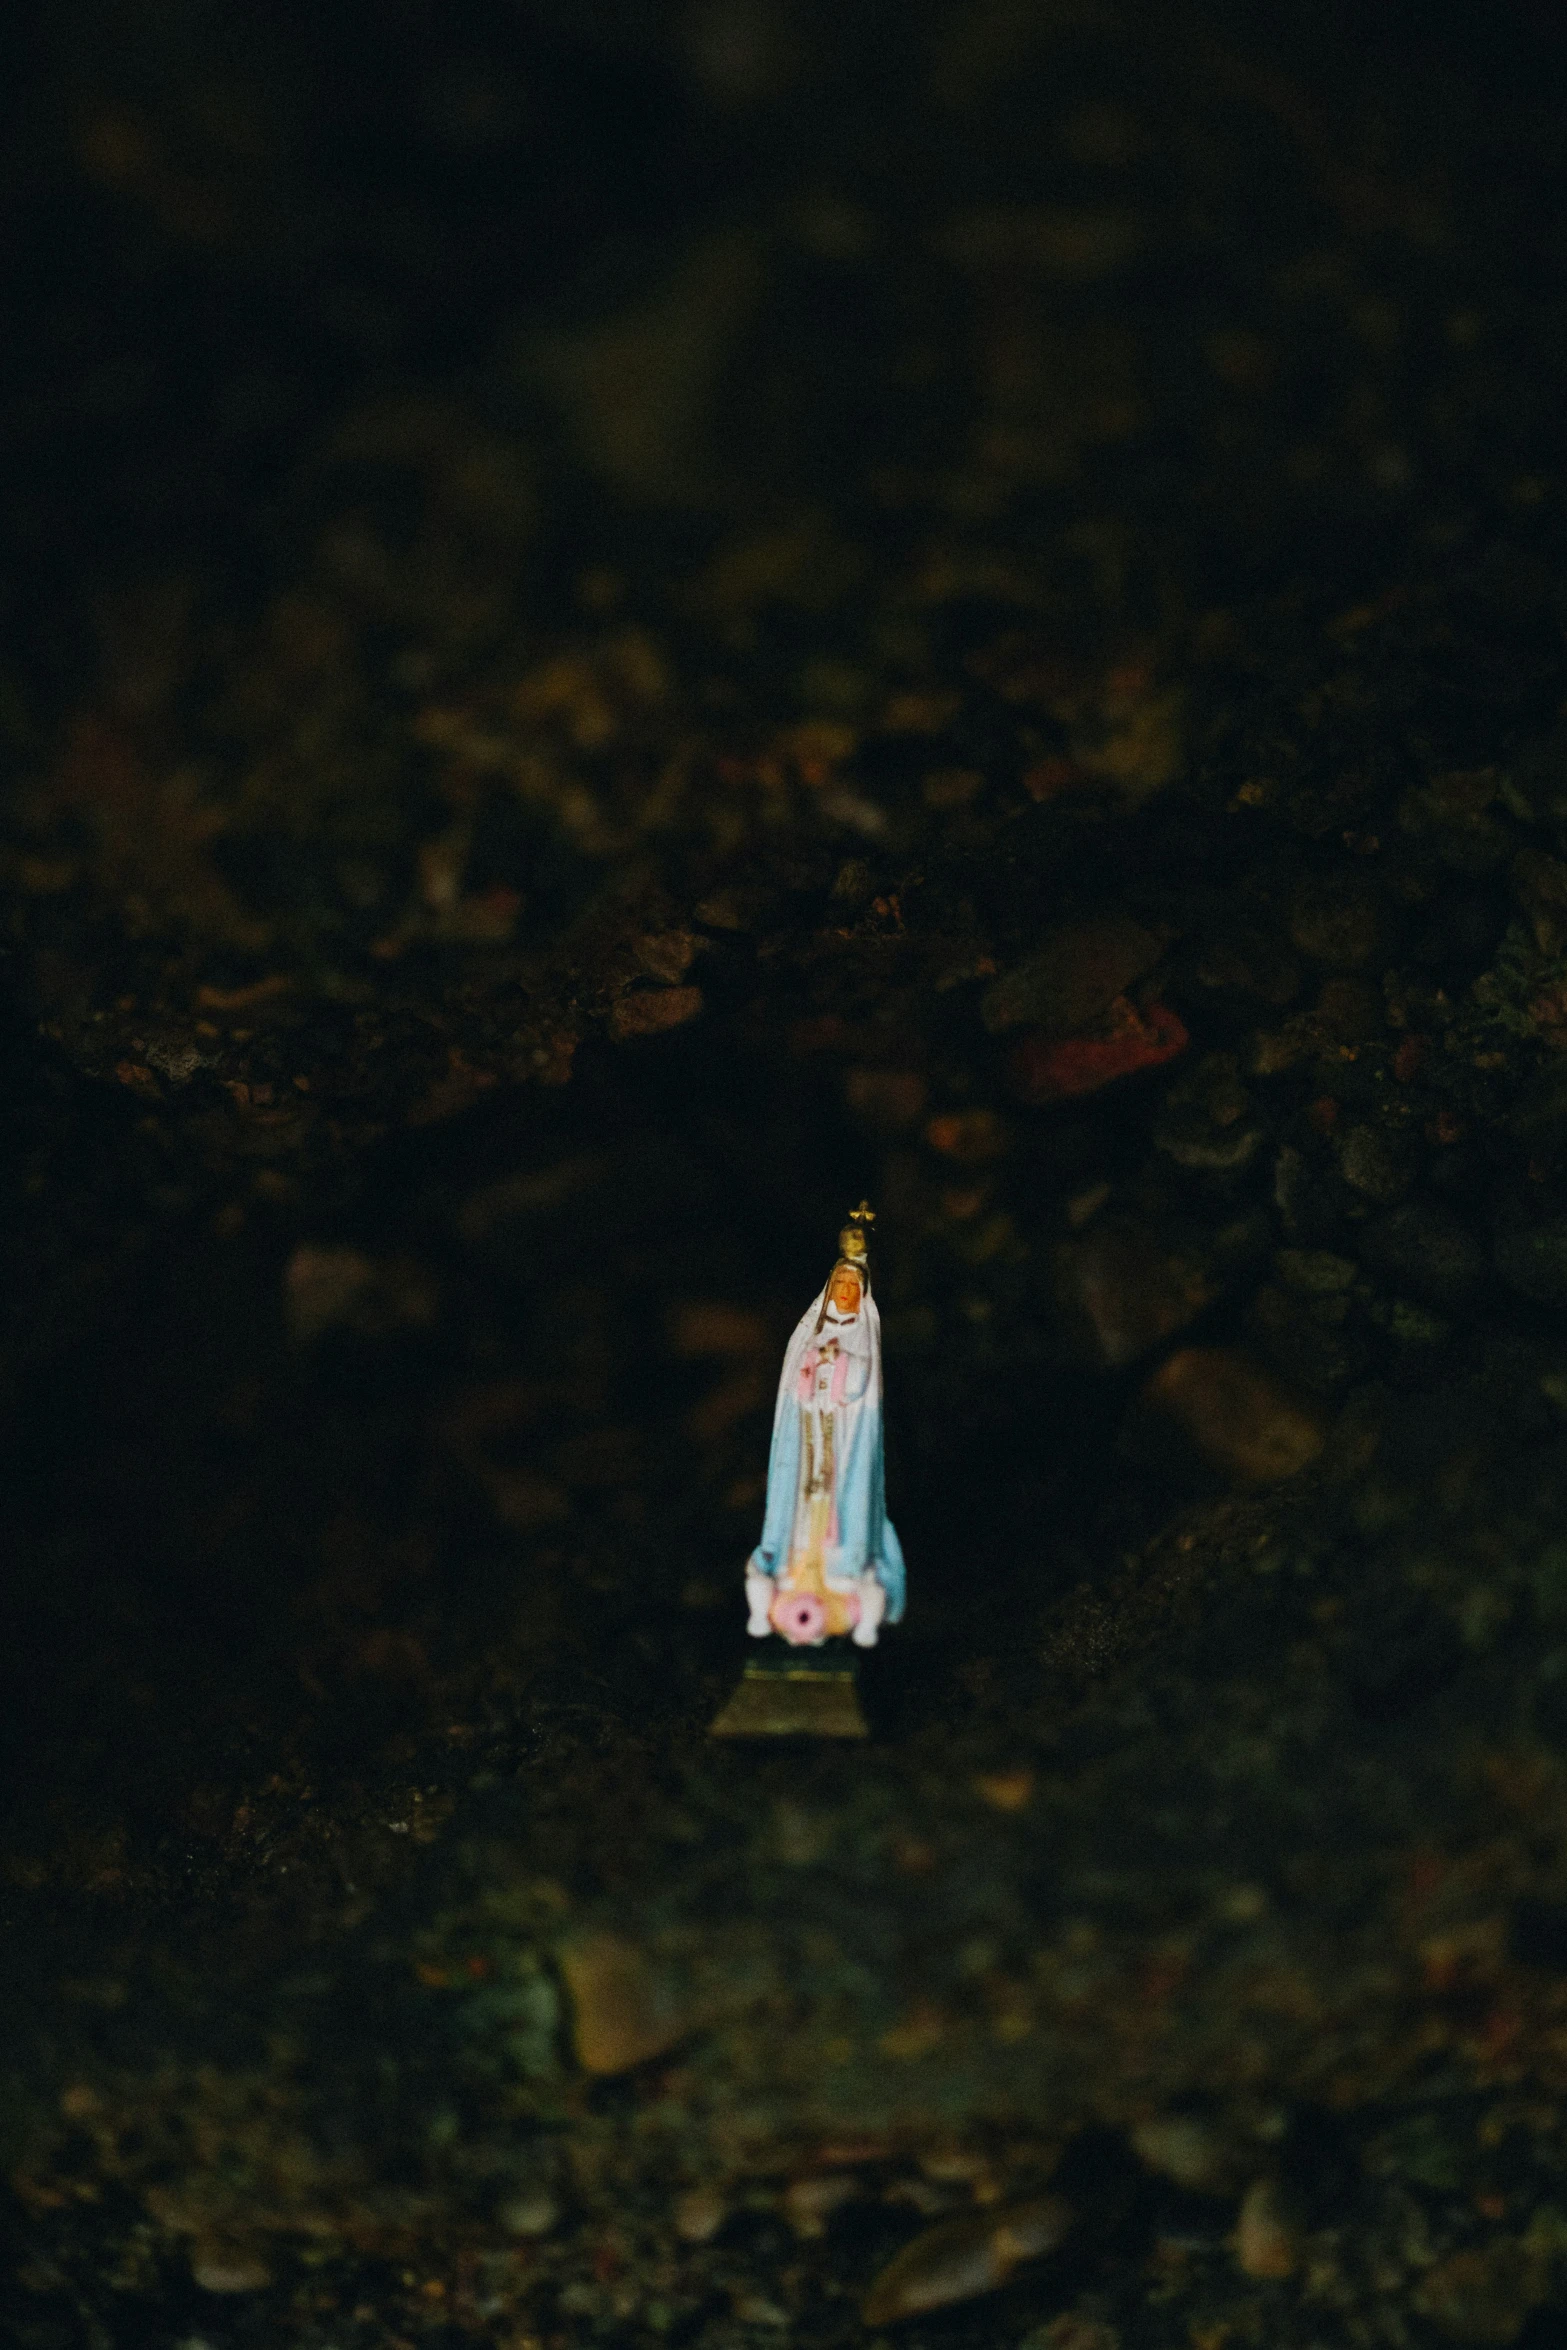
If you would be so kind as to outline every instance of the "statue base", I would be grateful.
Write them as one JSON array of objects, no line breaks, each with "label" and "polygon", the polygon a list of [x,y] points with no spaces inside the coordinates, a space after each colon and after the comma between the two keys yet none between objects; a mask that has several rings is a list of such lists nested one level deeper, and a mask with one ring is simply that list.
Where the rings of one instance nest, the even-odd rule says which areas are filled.
[{"label": "statue base", "polygon": [[818,1648],[795,1647],[774,1636],[756,1643],[757,1653],[747,1660],[739,1686],[711,1725],[709,1736],[738,1738],[771,1737],[865,1738],[869,1735],[855,1685],[855,1655],[847,1639],[832,1639]]}]

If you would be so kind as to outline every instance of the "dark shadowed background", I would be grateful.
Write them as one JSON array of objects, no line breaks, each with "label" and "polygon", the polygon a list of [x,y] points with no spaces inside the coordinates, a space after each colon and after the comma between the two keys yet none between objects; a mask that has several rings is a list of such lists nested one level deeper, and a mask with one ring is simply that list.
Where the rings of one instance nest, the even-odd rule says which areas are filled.
[{"label": "dark shadowed background", "polygon": [[[1567,753],[1563,32],[1556,9],[775,0],[234,8],[64,0],[7,28],[0,379],[0,982],[6,1429],[0,1771],[5,2337],[30,2350],[442,2344],[1068,2350],[1554,2343],[1567,2312]],[[738,1676],[777,1362],[858,1197],[876,1202],[893,1510],[910,1561],[910,1618],[863,1666],[868,1746],[710,1747],[704,1729]]]}]

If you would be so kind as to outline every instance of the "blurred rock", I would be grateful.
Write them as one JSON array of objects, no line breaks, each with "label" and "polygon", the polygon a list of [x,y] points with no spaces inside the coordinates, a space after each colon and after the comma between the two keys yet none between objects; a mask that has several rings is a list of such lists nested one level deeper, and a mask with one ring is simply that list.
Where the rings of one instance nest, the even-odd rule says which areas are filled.
[{"label": "blurred rock", "polygon": [[[736,884],[724,887],[699,900],[693,908],[693,918],[705,928],[722,932],[744,933],[761,927],[775,908],[777,895],[763,887]],[[843,868],[839,878],[846,872],[851,876],[844,894],[870,894],[869,869],[857,859]]]},{"label": "blurred rock", "polygon": [[1243,928],[1225,932],[1202,949],[1194,972],[1199,985],[1212,990],[1255,998],[1278,1011],[1296,999],[1301,987],[1301,965],[1276,934],[1259,929]]},{"label": "blurred rock", "polygon": [[1366,1367],[1368,1349],[1365,1335],[1352,1318],[1352,1300],[1346,1292],[1309,1295],[1266,1284],[1254,1295],[1247,1317],[1248,1333],[1286,1380],[1316,1396],[1330,1396]]},{"label": "blurred rock", "polygon": [[930,1118],[925,1129],[925,1139],[931,1148],[965,1166],[986,1164],[1006,1154],[1011,1139],[1006,1123],[993,1110],[973,1109],[959,1112],[946,1112]]},{"label": "blurred rock", "polygon": [[675,986],[683,979],[697,952],[698,942],[689,930],[673,930],[641,936],[635,943],[635,952],[644,969],[663,985]]},{"label": "blurred rock", "polygon": [[695,1018],[703,1009],[703,992],[697,987],[655,987],[630,990],[616,1000],[610,1015],[610,1032],[619,1041],[662,1034]]},{"label": "blurred rock", "polygon": [[1035,1775],[1031,1769],[1020,1767],[1013,1769],[977,1774],[973,1781],[975,1791],[990,1808],[1005,1813],[1026,1811],[1033,1799],[1036,1786]]},{"label": "blurred rock", "polygon": [[1567,945],[1567,863],[1535,847],[1521,849],[1512,861],[1511,874],[1516,898],[1529,920],[1535,943],[1542,955],[1558,957]]},{"label": "blurred rock", "polygon": [[1113,1003],[1152,968],[1162,950],[1162,941],[1125,916],[1109,915],[1096,920],[1061,927],[1023,963],[994,982],[981,1001],[985,1026],[993,1032],[1021,1026],[1037,1027],[1049,1038],[1069,1037],[1100,1019]]},{"label": "blurred rock", "polygon": [[1241,1082],[1233,1054],[1207,1055],[1197,1069],[1169,1092],[1153,1133],[1156,1148],[1178,1165],[1198,1172],[1229,1173],[1247,1166],[1262,1141],[1261,1129],[1255,1118],[1252,1097]]},{"label": "blurred rock", "polygon": [[1284,2215],[1278,2189],[1271,2180],[1255,2180],[1242,2199],[1234,2240],[1235,2260],[1242,2273],[1255,2279],[1276,2280],[1292,2275],[1300,2256],[1296,2234]]},{"label": "blurred rock", "polygon": [[1367,1268],[1417,1299],[1449,1314],[1472,1308],[1483,1293],[1489,1271],[1484,1251],[1457,1214],[1439,1202],[1415,1197],[1363,1225],[1359,1237],[1360,1255]]},{"label": "blurred rock", "polygon": [[767,2294],[753,2290],[737,2294],[733,2305],[736,2321],[749,2328],[761,2328],[775,2338],[785,2335],[791,2324],[790,2314],[778,2300]]},{"label": "blurred rock", "polygon": [[1133,1361],[1190,1322],[1209,1301],[1212,1293],[1199,1265],[1164,1252],[1148,1229],[1130,1220],[1104,1216],[1055,1249],[1056,1294],[1083,1351],[1105,1368],[1118,1368]]},{"label": "blurred rock", "polygon": [[513,2196],[501,2206],[498,2214],[501,2224],[509,2234],[522,2238],[541,2238],[551,2233],[559,2223],[562,2213],[559,2198],[545,2187],[527,2189]]},{"label": "blurred rock", "polygon": [[904,1132],[918,1122],[925,1108],[927,1088],[925,1079],[916,1072],[851,1067],[843,1073],[844,1098],[849,1108],[870,1127],[886,1133]]},{"label": "blurred rock", "polygon": [[284,1271],[285,1312],[290,1334],[306,1344],[337,1328],[370,1338],[403,1329],[426,1327],[436,1319],[440,1294],[434,1278],[409,1258],[376,1259],[351,1246],[302,1243],[293,1252]]},{"label": "blurred rock", "polygon": [[1231,1348],[1186,1348],[1169,1357],[1143,1389],[1143,1400],[1180,1427],[1203,1462],[1239,1488],[1261,1488],[1294,1476],[1320,1454],[1325,1440],[1325,1423],[1320,1411],[1295,1395],[1255,1358]]},{"label": "blurred rock", "polygon": [[1344,1207],[1350,1196],[1336,1163],[1319,1147],[1309,1151],[1291,1143],[1280,1148],[1275,1161],[1273,1195],[1287,1237],[1307,1249],[1320,1248],[1338,1236],[1344,1225]]},{"label": "blurred rock", "polygon": [[571,331],[560,329],[534,337],[523,361],[540,387],[556,400],[587,464],[623,493],[654,502],[707,504],[722,485],[722,466],[712,446],[713,408],[720,376],[762,291],[762,263],[752,238],[739,232],[714,234],[684,255],[663,285],[616,316]]},{"label": "blurred rock", "polygon": [[1356,970],[1367,964],[1376,951],[1382,931],[1376,898],[1371,888],[1351,873],[1315,877],[1299,885],[1288,910],[1288,933],[1293,945],[1313,960],[1335,969]]},{"label": "blurred rock", "polygon": [[1567,1161],[1567,1068],[1554,1058],[1543,1067],[1530,1073],[1507,1120],[1512,1132],[1525,1144],[1534,1160],[1548,1172],[1558,1173]]},{"label": "blurred rock", "polygon": [[1151,2169],[1194,2192],[1221,2192],[1227,2167],[1224,2148],[1210,2125],[1196,2115],[1171,2114],[1156,2116],[1135,2126],[1129,2134],[1134,2152]]},{"label": "blurred rock", "polygon": [[1501,2350],[1518,2341],[1532,2314],[1551,2296],[1549,2263],[1535,2247],[1515,2237],[1502,2236],[1488,2244],[1452,2252],[1428,2268],[1415,2287],[1414,2304],[1447,2340],[1485,2350]]},{"label": "blurred rock", "polygon": [[931,772],[925,777],[922,786],[922,798],[927,807],[937,810],[947,810],[965,807],[974,802],[984,788],[985,778],[982,770],[950,768]]},{"label": "blurred rock", "polygon": [[1306,1297],[1319,1298],[1339,1296],[1350,1289],[1356,1277],[1354,1260],[1321,1250],[1285,1249],[1277,1252],[1276,1263],[1279,1276],[1288,1288]]},{"label": "blurred rock", "polygon": [[1380,986],[1370,978],[1342,974],[1324,981],[1310,1017],[1314,1040],[1354,1048],[1380,1033],[1385,1025],[1385,1004]]},{"label": "blurred rock", "polygon": [[860,2179],[851,2171],[831,2171],[812,2174],[792,2181],[783,2195],[783,2210],[793,2232],[802,2241],[818,2240],[825,2235],[831,2214],[863,2193]]},{"label": "blurred rock", "polygon": [[1122,2337],[1116,2328],[1101,2318],[1075,2312],[1067,2312],[1030,2331],[1018,2346],[1018,2350],[1120,2350]]},{"label": "blurred rock", "polygon": [[265,2290],[272,2282],[272,2272],[266,2262],[252,2248],[218,2243],[198,2243],[192,2247],[190,2259],[192,2280],[204,2291],[216,2295],[242,2295]]},{"label": "blurred rock", "polygon": [[991,2292],[1007,2283],[1019,2265],[1055,2249],[1069,2232],[1074,2214],[1058,2196],[1042,2195],[1013,2203],[995,2205],[936,2224],[912,2241],[879,2273],[865,2296],[861,2314],[867,2327],[884,2325]]},{"label": "blurred rock", "polygon": [[693,2018],[683,2010],[664,1974],[641,1948],[621,1935],[592,1931],[569,1939],[558,1951],[558,1962],[569,2000],[574,2055],[586,2073],[608,2077],[627,2071],[672,2047],[693,2028]]},{"label": "blurred rock", "polygon": [[577,1154],[545,1166],[507,1175],[470,1193],[456,1214],[456,1228],[463,1241],[482,1246],[512,1226],[528,1226],[550,1217],[569,1203],[587,1198],[606,1173],[610,1162],[601,1155]]},{"label": "blurred rock", "polygon": [[1007,1065],[1013,1088],[1019,1100],[1035,1106],[1092,1093],[1117,1080],[1160,1065],[1182,1053],[1190,1039],[1179,1017],[1162,1004],[1150,1003],[1141,1010],[1127,997],[1116,997],[1093,1034],[1053,1041],[1044,1035],[1026,1037],[1012,1051]]},{"label": "blurred rock", "polygon": [[1502,818],[1497,804],[1503,779],[1500,769],[1489,766],[1437,774],[1424,785],[1410,787],[1398,804],[1398,820],[1403,831],[1430,838],[1442,863],[1454,872],[1470,878],[1490,874],[1507,858],[1516,837]]},{"label": "blurred rock", "polygon": [[1445,1317],[1409,1299],[1397,1298],[1386,1301],[1376,1301],[1371,1308],[1372,1319],[1380,1323],[1400,1347],[1421,1350],[1445,1344],[1452,1334],[1451,1325]]},{"label": "blurred rock", "polygon": [[1071,754],[1078,768],[1114,791],[1125,809],[1133,810],[1154,793],[1176,781],[1185,766],[1186,695],[1180,687],[1157,691],[1143,663],[1132,663],[1125,670],[1111,671],[1094,723],[1074,736]]},{"label": "blurred rock", "polygon": [[717,2234],[729,2215],[731,2201],[716,2184],[704,2184],[688,2190],[677,2198],[674,2208],[675,2232],[682,2242],[697,2244],[708,2242]]},{"label": "blurred rock", "polygon": [[1376,1204],[1385,1206],[1401,1197],[1409,1187],[1411,1176],[1406,1155],[1392,1139],[1375,1127],[1361,1123],[1350,1128],[1344,1135],[1338,1151],[1341,1172],[1353,1189]]},{"label": "blurred rock", "polygon": [[1513,1227],[1499,1232],[1494,1249],[1496,1270],[1510,1289],[1531,1302],[1557,1308],[1567,1306],[1567,1217],[1559,1217],[1538,1225]]}]

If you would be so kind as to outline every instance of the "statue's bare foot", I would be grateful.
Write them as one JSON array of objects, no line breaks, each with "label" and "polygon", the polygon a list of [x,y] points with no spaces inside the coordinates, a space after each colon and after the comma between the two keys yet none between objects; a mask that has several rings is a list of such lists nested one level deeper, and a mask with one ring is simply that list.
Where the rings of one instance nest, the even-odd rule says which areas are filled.
[{"label": "statue's bare foot", "polygon": [[851,1636],[855,1645],[868,1648],[877,1644],[880,1624],[885,1614],[886,1595],[881,1585],[874,1575],[867,1575],[861,1579],[859,1617]]}]

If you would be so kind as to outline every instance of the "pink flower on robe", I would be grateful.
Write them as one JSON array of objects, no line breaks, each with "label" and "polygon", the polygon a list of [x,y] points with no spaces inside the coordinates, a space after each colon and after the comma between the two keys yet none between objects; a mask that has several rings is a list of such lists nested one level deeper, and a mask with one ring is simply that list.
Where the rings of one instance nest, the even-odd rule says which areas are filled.
[{"label": "pink flower on robe", "polygon": [[[816,1377],[820,1366],[820,1350],[813,1346],[807,1350],[801,1362],[796,1389],[799,1402],[807,1406],[812,1399]],[[836,1408],[847,1401],[847,1387],[850,1359],[848,1352],[840,1348],[832,1364],[828,1401]]]},{"label": "pink flower on robe", "polygon": [[771,1617],[776,1628],[792,1645],[815,1643],[823,1637],[826,1627],[826,1612],[820,1600],[808,1592],[787,1593],[774,1603]]}]

